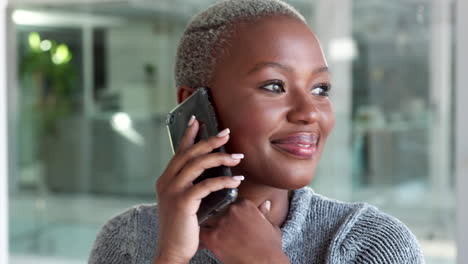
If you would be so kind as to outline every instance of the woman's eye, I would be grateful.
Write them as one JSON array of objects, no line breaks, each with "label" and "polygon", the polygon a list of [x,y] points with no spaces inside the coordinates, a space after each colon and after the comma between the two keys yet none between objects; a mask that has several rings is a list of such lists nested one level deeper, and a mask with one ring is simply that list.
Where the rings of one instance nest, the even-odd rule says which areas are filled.
[{"label": "woman's eye", "polygon": [[331,85],[329,84],[321,84],[317,86],[313,88],[312,88],[311,92],[313,95],[322,96],[329,96],[329,90],[331,89]]},{"label": "woman's eye", "polygon": [[284,87],[284,83],[282,81],[278,80],[275,81],[270,83],[269,83],[261,87],[262,88],[270,91],[276,93],[280,93],[285,92]]}]

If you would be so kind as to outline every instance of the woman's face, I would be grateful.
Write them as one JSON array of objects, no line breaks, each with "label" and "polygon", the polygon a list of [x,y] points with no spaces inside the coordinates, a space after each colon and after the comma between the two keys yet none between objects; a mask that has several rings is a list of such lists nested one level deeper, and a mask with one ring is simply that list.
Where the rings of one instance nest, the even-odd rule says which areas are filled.
[{"label": "woman's face", "polygon": [[231,129],[231,139],[226,147],[230,153],[245,153],[245,159],[234,169],[235,173],[245,175],[248,181],[284,189],[296,189],[307,185],[312,179],[326,140],[334,125],[334,116],[331,103],[327,95],[330,80],[327,64],[318,41],[312,31],[303,22],[287,17],[278,16],[264,18],[253,24],[239,26],[229,48],[215,69],[214,78],[210,85],[215,105],[222,125]]}]

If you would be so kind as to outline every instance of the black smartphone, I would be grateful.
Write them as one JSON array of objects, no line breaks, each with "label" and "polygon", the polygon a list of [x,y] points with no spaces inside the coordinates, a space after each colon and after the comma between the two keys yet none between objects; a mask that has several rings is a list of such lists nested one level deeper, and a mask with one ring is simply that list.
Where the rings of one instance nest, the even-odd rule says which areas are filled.
[{"label": "black smartphone", "polygon": [[[208,88],[203,87],[197,89],[191,96],[168,113],[166,123],[172,147],[174,153],[178,148],[188,126],[188,122],[193,114],[195,116],[200,125],[198,134],[195,140],[195,143],[201,140],[217,135],[219,129],[215,111],[210,98],[210,93]],[[205,220],[223,210],[226,206],[234,201],[237,197],[237,189],[224,189],[212,193],[203,199],[197,214],[199,224],[203,223]],[[208,178],[223,176],[232,176],[230,168],[225,166],[211,168],[204,171],[194,182],[195,184]],[[212,152],[225,152],[224,145]]]}]

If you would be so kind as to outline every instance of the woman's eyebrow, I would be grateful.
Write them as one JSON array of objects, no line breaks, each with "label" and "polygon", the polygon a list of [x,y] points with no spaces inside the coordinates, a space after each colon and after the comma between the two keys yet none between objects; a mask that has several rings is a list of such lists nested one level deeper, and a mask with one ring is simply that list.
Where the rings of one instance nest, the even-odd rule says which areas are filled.
[{"label": "woman's eyebrow", "polygon": [[247,73],[248,75],[267,67],[275,68],[279,68],[283,70],[291,72],[293,71],[292,67],[288,66],[275,62],[261,62],[259,63],[258,63]]},{"label": "woman's eyebrow", "polygon": [[[270,67],[273,68],[277,68],[290,72],[294,71],[293,70],[293,68],[289,66],[281,64],[282,63],[272,62],[262,62],[255,64],[255,65],[252,69],[247,72],[247,75],[249,75],[264,68]],[[312,72],[312,74],[316,74],[324,72],[329,72],[329,68],[326,66],[322,66]]]}]

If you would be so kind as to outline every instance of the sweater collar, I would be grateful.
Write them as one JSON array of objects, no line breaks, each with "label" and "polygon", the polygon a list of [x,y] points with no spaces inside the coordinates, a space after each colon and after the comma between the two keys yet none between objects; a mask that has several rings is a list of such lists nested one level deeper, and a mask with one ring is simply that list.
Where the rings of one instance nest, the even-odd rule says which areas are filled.
[{"label": "sweater collar", "polygon": [[[292,244],[301,233],[307,216],[310,209],[310,202],[314,194],[313,190],[309,187],[303,187],[303,188],[295,190],[294,189],[290,203],[288,215],[286,219],[281,228],[282,238],[282,247],[285,252],[288,247]],[[201,250],[212,259],[218,261],[217,259],[211,251],[207,249]]]},{"label": "sweater collar", "polygon": [[308,187],[304,187],[293,191],[293,195],[290,203],[289,212],[285,222],[281,228],[282,236],[283,250],[285,251],[297,238],[301,233],[309,211],[310,209],[310,201],[313,195],[312,189]]}]

